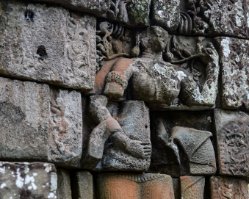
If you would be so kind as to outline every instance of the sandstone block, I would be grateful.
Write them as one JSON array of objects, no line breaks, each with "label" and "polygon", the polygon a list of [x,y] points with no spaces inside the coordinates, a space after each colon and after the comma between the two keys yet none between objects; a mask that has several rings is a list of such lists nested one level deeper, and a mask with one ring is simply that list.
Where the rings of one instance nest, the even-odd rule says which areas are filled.
[{"label": "sandstone block", "polygon": [[82,172],[77,172],[75,175],[75,181],[73,182],[75,187],[75,191],[74,195],[77,196],[75,199],[94,199],[94,190],[93,177],[90,172],[80,171]]},{"label": "sandstone block", "polygon": [[181,198],[186,199],[204,199],[204,191],[205,181],[205,177],[201,176],[182,176],[180,177],[181,183]]},{"label": "sandstone block", "polygon": [[51,89],[48,85],[29,82],[24,82],[16,80],[12,80],[5,78],[0,78],[0,89],[1,93],[0,98],[0,159],[4,159],[42,161],[44,160],[62,165],[73,166],[79,166],[82,153],[82,114],[81,93],[74,91],[61,90]]},{"label": "sandstone block", "polygon": [[93,88],[96,69],[96,20],[92,17],[84,15],[77,15],[62,8],[54,7],[48,7],[44,5],[28,4],[24,4],[14,1],[2,1],[0,5],[0,74],[25,79],[48,83],[76,89],[89,90]]},{"label": "sandstone block", "polygon": [[153,7],[152,8],[152,15],[153,19],[157,24],[162,26],[164,27],[171,32],[176,30],[178,28],[180,21],[180,5],[181,1],[177,0],[169,0],[171,1],[165,0],[153,0],[152,3]]},{"label": "sandstone block", "polygon": [[248,199],[249,197],[248,184],[246,181],[246,180],[236,178],[222,177],[214,176],[210,178],[211,190],[211,199],[227,199],[225,198],[234,199]]},{"label": "sandstone block", "polygon": [[57,185],[58,183],[57,187],[58,185],[57,199],[72,199],[71,182],[70,177],[70,173],[68,171],[61,169],[57,169],[58,182]]},{"label": "sandstone block", "polygon": [[99,194],[99,199],[139,199],[174,199],[174,192],[172,183],[172,179],[170,176],[162,174],[155,174],[147,173],[145,174],[102,174],[97,177],[98,186],[97,190]]},{"label": "sandstone block", "polygon": [[204,0],[196,1],[178,0],[180,1],[172,0],[167,1],[165,0],[153,0],[153,11],[152,16],[156,23],[163,26],[171,32],[184,35],[205,35],[212,36],[216,35],[223,36],[223,35],[236,37],[247,38],[249,37],[249,9],[248,2],[243,0],[232,1],[228,0],[218,1],[208,1]]},{"label": "sandstone block", "polygon": [[249,107],[249,94],[248,96],[249,89],[248,76],[249,72],[248,68],[249,58],[249,41],[245,40],[242,40],[234,38],[224,37],[217,39],[220,47],[219,51],[222,69],[222,105],[224,108],[235,109],[244,106],[248,109]]},{"label": "sandstone block", "polygon": [[196,13],[197,13],[193,21],[194,25],[196,28],[196,33],[206,32],[210,35],[227,35],[237,37],[249,38],[249,6],[248,1],[241,0],[233,1],[228,0],[218,1],[213,1],[210,3],[209,1],[201,0],[200,4],[200,8],[198,10],[197,6],[194,8],[197,8]]},{"label": "sandstone block", "polygon": [[36,198],[57,199],[57,175],[55,167],[53,164],[45,163],[18,163],[4,162],[0,162],[0,199],[7,199],[11,198],[15,199],[20,198]]},{"label": "sandstone block", "polygon": [[249,169],[249,156],[248,152],[249,146],[249,129],[248,125],[249,119],[249,115],[243,112],[226,111],[222,110],[215,110],[215,124],[216,128],[217,144],[219,168],[220,174],[224,175],[241,176],[248,177]]},{"label": "sandstone block", "polygon": [[122,0],[116,1],[118,0],[76,0],[78,1],[72,0],[32,0],[35,2],[40,2],[55,3],[71,9],[96,15],[97,16],[117,21],[132,26],[145,26],[149,25],[149,20],[150,4],[151,0],[134,0],[130,1]]}]

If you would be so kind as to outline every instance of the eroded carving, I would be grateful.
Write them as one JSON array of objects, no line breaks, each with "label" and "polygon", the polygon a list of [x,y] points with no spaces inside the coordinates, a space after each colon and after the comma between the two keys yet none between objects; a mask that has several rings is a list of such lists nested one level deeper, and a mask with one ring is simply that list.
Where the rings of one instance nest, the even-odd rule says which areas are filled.
[{"label": "eroded carving", "polygon": [[240,179],[234,178],[213,176],[210,180],[211,188],[211,199],[218,199],[222,198],[227,199],[235,199],[239,198],[241,199],[245,199],[249,198],[248,185],[246,181],[242,179]]},{"label": "eroded carving", "polygon": [[248,125],[249,117],[246,113],[240,112],[234,112],[217,110],[215,113],[216,121],[217,140],[218,146],[219,163],[221,175],[222,174],[237,176],[248,176],[249,170],[249,156],[248,152],[249,148],[249,138],[248,140],[249,127]]},{"label": "eroded carving", "polygon": [[[123,97],[124,91],[127,87],[129,79],[132,78],[133,95],[135,99],[143,100],[152,104],[161,104],[170,107],[178,107],[184,104],[190,106],[194,106],[213,107],[216,98],[218,75],[219,71],[218,56],[216,51],[212,43],[201,38],[196,39],[188,39],[184,37],[169,36],[166,31],[159,27],[151,27],[137,36],[137,46],[140,46],[141,53],[140,57],[131,59],[121,57],[104,63],[96,78],[96,90],[101,91],[110,98],[118,98]],[[166,47],[166,52],[164,57],[167,62],[163,60],[163,52]],[[189,46],[193,46],[191,49]]]},{"label": "eroded carving", "polygon": [[[153,148],[151,170],[154,170],[170,174],[173,176],[186,175],[199,175],[212,174],[216,172],[216,163],[214,149],[210,138],[212,135],[210,131],[199,130],[192,128],[177,126],[175,125],[182,125],[200,128],[209,129],[206,121],[203,121],[209,118],[206,114],[197,114],[200,118],[195,117],[191,117],[182,121],[182,119],[190,113],[181,113],[184,115],[178,119],[177,114],[169,114],[168,117],[157,117],[153,114],[154,119],[152,125],[152,139]],[[195,127],[191,122],[193,119],[196,122]]]},{"label": "eroded carving", "polygon": [[129,22],[129,18],[128,14],[127,7],[131,2],[132,4],[132,0],[111,0],[110,3],[110,9],[108,10],[108,14],[109,14],[111,18],[117,19],[123,22]]},{"label": "eroded carving", "polygon": [[99,64],[102,64],[101,61],[106,61],[114,59],[118,57],[131,57],[131,51],[130,53],[131,44],[133,43],[131,34],[130,33],[127,28],[123,27],[122,25],[118,24],[111,23],[107,21],[103,21],[98,23],[97,36],[97,52],[99,61]]},{"label": "eroded carving", "polygon": [[78,107],[81,107],[81,98],[80,93],[75,91],[59,90],[51,89],[50,94],[50,105],[49,136],[48,134],[49,140],[48,139],[49,147],[49,159],[55,160],[59,163],[71,164],[77,167],[80,165],[80,160],[82,152],[82,110]]},{"label": "eroded carving", "polygon": [[88,153],[87,155],[91,160],[96,162],[97,169],[102,168],[112,170],[117,170],[121,169],[128,170],[145,170],[149,167],[151,150],[148,109],[147,109],[143,102],[131,101],[126,102],[119,107],[118,106],[114,107],[115,116],[112,116],[107,108],[107,97],[95,95],[91,97],[90,107],[90,111],[97,124],[97,126],[91,131],[88,147]]}]

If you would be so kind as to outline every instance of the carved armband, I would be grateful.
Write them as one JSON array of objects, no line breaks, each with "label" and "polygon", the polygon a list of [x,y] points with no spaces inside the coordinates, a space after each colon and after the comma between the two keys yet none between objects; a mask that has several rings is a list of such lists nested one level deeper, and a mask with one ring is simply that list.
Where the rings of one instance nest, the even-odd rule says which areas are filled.
[{"label": "carved armband", "polygon": [[107,76],[106,80],[107,84],[109,82],[114,82],[118,84],[124,88],[126,88],[127,84],[127,81],[123,79],[125,78],[116,72],[114,71],[111,72],[109,72],[109,74]]}]

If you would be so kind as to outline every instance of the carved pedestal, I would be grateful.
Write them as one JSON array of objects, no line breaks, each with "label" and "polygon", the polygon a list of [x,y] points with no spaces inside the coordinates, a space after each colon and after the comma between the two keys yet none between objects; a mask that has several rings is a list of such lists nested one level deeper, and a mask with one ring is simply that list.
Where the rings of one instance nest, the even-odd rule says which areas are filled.
[{"label": "carved pedestal", "polygon": [[147,173],[149,174],[103,174],[99,175],[97,180],[98,184],[98,194],[99,199],[174,199],[174,193],[173,188],[172,181],[171,177],[166,175],[160,174],[153,174]]}]

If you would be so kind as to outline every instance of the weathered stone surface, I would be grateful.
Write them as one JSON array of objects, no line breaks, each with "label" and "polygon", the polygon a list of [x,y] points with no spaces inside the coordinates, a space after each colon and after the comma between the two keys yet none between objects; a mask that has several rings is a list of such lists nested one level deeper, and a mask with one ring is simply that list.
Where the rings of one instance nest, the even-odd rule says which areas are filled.
[{"label": "weathered stone surface", "polygon": [[194,175],[207,174],[214,174],[216,171],[216,165],[215,154],[213,146],[211,141],[210,138],[212,135],[212,133],[208,131],[203,131],[191,128],[181,127],[177,126],[172,129],[171,141],[170,146],[171,144],[173,149],[178,146],[178,150],[181,150],[181,146],[183,148],[184,158],[186,158],[187,156],[188,161],[189,173]]},{"label": "weathered stone surface", "polygon": [[0,78],[0,89],[1,93],[0,98],[0,158],[2,159],[47,161],[63,165],[74,166],[79,166],[82,153],[82,115],[81,96],[80,92],[72,91],[51,89],[48,85],[29,82],[25,82],[4,78]]},{"label": "weathered stone surface", "polygon": [[94,199],[94,191],[93,176],[88,172],[80,171],[82,172],[78,172],[75,174],[75,178],[72,179],[76,180],[72,183],[74,183],[75,190],[74,191],[74,198],[77,199]]},{"label": "weathered stone surface", "polygon": [[[105,65],[104,62],[113,59],[120,57],[126,56],[129,57],[133,56],[132,48],[133,48],[135,41],[135,37],[134,32],[130,29],[126,27],[123,26],[123,24],[119,24],[112,22],[112,23],[108,21],[98,21],[97,26],[97,31],[96,29],[97,34],[96,38],[97,38],[96,44],[97,46],[98,64],[100,68],[104,65]],[[99,79],[98,75],[95,79],[95,84],[96,84],[100,83],[98,79]],[[101,94],[98,90],[95,89],[95,92]]]},{"label": "weathered stone surface", "polygon": [[211,199],[228,199],[226,198],[233,199],[248,199],[249,197],[248,184],[245,180],[236,178],[222,177],[218,177],[214,176],[210,178],[211,190]]},{"label": "weathered stone surface", "polygon": [[206,38],[196,37],[171,36],[162,28],[157,26],[153,26],[136,35],[138,44],[134,47],[142,55],[137,58],[128,58],[124,55],[117,58],[106,61],[96,76],[96,81],[97,85],[95,89],[101,91],[110,98],[123,98],[125,91],[131,81],[133,99],[140,100],[147,102],[150,108],[165,109],[186,109],[191,110],[195,109],[202,110],[211,109],[214,107],[218,90],[219,62],[218,54],[211,40]]},{"label": "weathered stone surface", "polygon": [[217,1],[211,1],[201,0],[199,4],[201,8],[198,8],[198,5],[190,5],[188,6],[193,7],[192,12],[196,12],[194,15],[193,22],[196,33],[206,33],[210,35],[227,35],[231,36],[249,38],[249,7],[248,1],[240,0],[233,1],[229,0]]},{"label": "weathered stone surface", "polygon": [[181,183],[181,198],[184,199],[203,199],[204,197],[204,191],[205,181],[205,177],[201,176],[182,176],[180,177]]},{"label": "weathered stone surface", "polygon": [[152,120],[151,127],[152,125],[152,146],[153,144],[152,161],[150,171],[157,171],[172,175],[172,176],[187,175],[194,174],[192,175],[213,174],[216,170],[216,165],[214,149],[210,138],[212,135],[211,131],[212,129],[212,116],[211,112],[184,112],[153,113],[151,116]]},{"label": "weathered stone surface", "polygon": [[88,161],[92,168],[98,169],[115,170],[130,170],[143,171],[148,169],[150,164],[151,151],[150,128],[149,111],[143,101],[129,101],[118,103],[111,103],[107,104],[107,98],[104,96],[96,96],[91,96],[90,108],[90,112],[97,125],[90,133],[87,152]]},{"label": "weathered stone surface", "polygon": [[68,8],[73,9],[79,11],[86,12],[97,15],[98,16],[106,16],[106,14],[108,10],[110,7],[111,1],[109,0],[69,0],[32,0],[32,2],[44,2],[54,4],[58,4]]},{"label": "weathered stone surface", "polygon": [[137,154],[132,154],[127,147],[127,152],[124,152],[119,146],[107,147],[105,153],[103,161],[103,165],[105,169],[128,170],[148,170],[150,163],[151,146],[150,135],[150,126],[149,111],[144,102],[140,101],[127,101],[122,104],[120,108],[116,106],[112,111],[113,115],[117,120],[122,128],[125,135],[130,138],[129,146],[137,151]]},{"label": "weathered stone surface", "polygon": [[[57,169],[58,183],[57,199],[72,199],[71,185],[70,176],[69,172],[65,170],[61,169]],[[86,199],[88,199],[87,197]]]},{"label": "weathered stone surface", "polygon": [[181,1],[179,0],[169,0],[171,1],[165,0],[152,0],[152,17],[156,24],[157,24],[165,28],[171,32],[176,30],[178,28],[180,21],[180,5]]},{"label": "weathered stone surface", "polygon": [[249,41],[233,38],[225,37],[217,39],[220,47],[220,57],[222,69],[222,105],[224,108],[235,109],[244,106],[248,109],[249,107],[249,94],[248,96],[249,88],[248,78],[249,72],[248,68],[249,58]]},{"label": "weathered stone surface", "polygon": [[164,0],[154,0],[153,15],[155,22],[163,26],[173,33],[184,35],[205,35],[212,36],[216,35],[223,36],[229,36],[247,38],[249,37],[249,10],[248,1],[240,0],[233,1],[227,0],[219,1],[193,0],[195,1],[183,0],[172,0],[168,1]]},{"label": "weathered stone surface", "polygon": [[20,163],[0,162],[0,198],[3,199],[32,198],[57,199],[57,176],[55,167],[53,164],[45,163]]},{"label": "weathered stone surface", "polygon": [[25,4],[19,3],[15,1],[2,1],[0,4],[0,64],[0,73],[6,75],[26,79],[49,83],[77,89],[88,90],[92,89],[94,85],[94,80],[96,69],[96,20],[92,17],[73,14],[64,9],[56,7],[48,7],[43,5]]},{"label": "weathered stone surface", "polygon": [[248,154],[249,146],[249,129],[248,125],[249,121],[249,115],[243,112],[226,111],[222,110],[215,110],[215,121],[217,141],[217,146],[219,167],[220,174],[230,175],[235,176],[248,176],[249,172],[249,152]]},{"label": "weathered stone surface", "polygon": [[97,16],[107,18],[113,20],[133,26],[148,26],[149,24],[150,1],[151,0],[76,0],[78,1],[72,0],[32,0],[35,2],[41,2],[54,3],[59,4],[72,9],[79,11],[93,14]]},{"label": "weathered stone surface", "polygon": [[97,177],[97,184],[98,184],[97,188],[99,196],[99,199],[145,199],[174,199],[174,194],[172,182],[172,178],[170,176],[161,174],[156,174],[147,173],[143,174],[102,174]]}]

